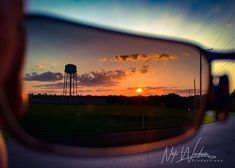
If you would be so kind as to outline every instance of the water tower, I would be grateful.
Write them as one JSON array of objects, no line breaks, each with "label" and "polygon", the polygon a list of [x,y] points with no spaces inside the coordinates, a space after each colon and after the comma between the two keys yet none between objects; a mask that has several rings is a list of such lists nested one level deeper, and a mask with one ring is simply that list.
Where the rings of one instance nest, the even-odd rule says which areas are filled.
[{"label": "water tower", "polygon": [[73,98],[77,96],[77,69],[76,65],[72,64],[67,64],[66,66],[65,64],[64,79],[63,95],[64,97],[64,103],[68,103],[71,104],[75,103],[75,99]]}]

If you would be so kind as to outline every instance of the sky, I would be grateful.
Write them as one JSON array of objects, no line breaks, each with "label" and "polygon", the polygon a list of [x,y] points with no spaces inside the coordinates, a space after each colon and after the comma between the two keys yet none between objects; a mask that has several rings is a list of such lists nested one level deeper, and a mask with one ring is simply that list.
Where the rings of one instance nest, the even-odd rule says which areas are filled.
[{"label": "sky", "polygon": [[[24,78],[27,92],[39,93],[60,94],[63,87],[63,77],[64,65],[67,63],[73,63],[77,65],[78,69],[78,90],[80,94],[87,95],[105,95],[109,94],[122,95],[141,95],[164,94],[172,92],[184,95],[191,93],[188,91],[193,89],[193,81],[196,77],[196,85],[198,88],[198,51],[182,46],[174,47],[141,40],[123,38],[101,35],[97,32],[90,32],[81,29],[65,26],[59,26],[38,21],[27,23],[28,45],[27,51],[28,59],[27,58]],[[91,25],[133,33],[161,37],[174,38],[192,41],[206,49],[211,48],[214,50],[235,50],[235,2],[231,1],[218,1],[214,0],[208,1],[93,1],[63,0],[59,1],[53,0],[48,1],[44,0],[39,1],[33,0],[29,0],[26,9],[26,13],[38,13],[50,15],[69,20],[86,23]],[[218,62],[213,64],[213,70],[219,74],[225,72],[231,72],[235,65],[227,62]],[[235,80],[234,76],[229,76],[233,79],[231,88],[235,89]],[[135,92],[137,88],[142,88],[143,92],[139,93]],[[207,85],[203,84],[203,90],[206,90]],[[206,84],[206,75],[202,78]],[[206,67],[203,72],[206,73]]]}]

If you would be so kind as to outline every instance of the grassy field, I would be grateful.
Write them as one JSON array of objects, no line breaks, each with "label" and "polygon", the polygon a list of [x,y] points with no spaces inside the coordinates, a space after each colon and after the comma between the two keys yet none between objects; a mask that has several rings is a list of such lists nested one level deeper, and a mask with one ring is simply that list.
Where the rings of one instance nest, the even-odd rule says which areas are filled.
[{"label": "grassy field", "polygon": [[[30,104],[29,108],[24,117],[20,119],[20,123],[24,129],[28,131],[32,135],[43,139],[47,139],[59,137],[66,139],[67,137],[84,136],[91,136],[110,133],[127,132],[132,131],[143,130],[160,129],[177,128],[189,126],[193,117],[193,112],[182,109],[162,108],[152,105],[84,105],[42,104]],[[204,121],[206,123],[213,122],[213,116],[206,115]],[[6,131],[4,135],[9,136]]]},{"label": "grassy field", "polygon": [[[150,105],[66,105],[58,104],[60,105],[44,104],[45,105],[37,104],[31,104],[25,116],[21,119],[21,123],[23,127],[33,134],[34,132],[38,135],[45,136],[59,135],[63,134],[64,136],[71,135],[91,135],[108,133],[119,132],[133,131],[147,129],[164,129],[169,128],[182,127],[190,124],[190,120],[192,119],[192,113],[188,111],[180,109],[160,108]],[[144,117],[144,125],[143,122],[143,115]]]}]

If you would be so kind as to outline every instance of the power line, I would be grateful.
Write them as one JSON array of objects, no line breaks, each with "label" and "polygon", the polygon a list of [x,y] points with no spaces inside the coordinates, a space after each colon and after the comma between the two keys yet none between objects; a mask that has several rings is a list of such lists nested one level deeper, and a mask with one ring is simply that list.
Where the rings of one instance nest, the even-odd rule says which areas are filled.
[{"label": "power line", "polygon": [[232,60],[229,65],[225,68],[221,71],[225,70],[231,66],[234,62]]},{"label": "power line", "polygon": [[213,49],[220,38],[221,38],[222,34],[223,34],[230,23],[235,13],[234,11],[232,14],[225,25],[223,29],[220,33],[213,45],[212,47]]},{"label": "power line", "polygon": [[222,48],[225,49],[228,45],[229,47],[229,44],[233,42],[235,40],[235,36]]},{"label": "power line", "polygon": [[[220,35],[218,37],[215,42],[213,46],[215,46],[215,45],[225,31],[227,27],[231,21],[233,16],[235,13],[235,12],[234,12],[229,19],[227,23],[224,27],[223,31],[221,31]],[[230,61],[224,64],[220,69],[215,72],[216,73],[220,72],[226,69],[232,65],[233,63],[233,62],[231,59]],[[228,44],[227,42],[223,48],[224,50],[228,45],[229,47],[230,43],[232,43],[235,39],[235,35],[229,42],[228,40]]]},{"label": "power line", "polygon": [[232,60],[228,62],[223,65],[220,69],[215,72],[216,73],[220,72],[225,70],[233,64],[233,61]]},{"label": "power line", "polygon": [[[230,61],[224,64],[220,69],[215,72],[216,73],[224,70],[231,66],[233,64],[233,60],[230,60]],[[235,40],[235,37],[233,37],[228,43],[227,42],[223,48],[224,49],[231,43]]]}]

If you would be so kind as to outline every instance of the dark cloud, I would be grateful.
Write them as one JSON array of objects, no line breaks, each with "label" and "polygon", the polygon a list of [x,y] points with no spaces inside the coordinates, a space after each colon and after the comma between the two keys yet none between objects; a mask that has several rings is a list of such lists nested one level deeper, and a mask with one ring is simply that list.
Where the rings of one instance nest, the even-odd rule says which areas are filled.
[{"label": "dark cloud", "polygon": [[89,89],[82,89],[84,90],[79,89],[78,91],[77,89],[78,94],[85,93],[90,93],[95,92],[93,90]]},{"label": "dark cloud", "polygon": [[135,62],[139,61],[139,62],[156,61],[162,61],[173,60],[177,58],[175,55],[164,53],[160,53],[162,54],[140,54],[124,55],[116,56],[114,57],[114,61],[119,62]]},{"label": "dark cloud", "polygon": [[[64,85],[64,83],[62,82],[56,82],[58,83],[53,83],[38,85],[32,86],[35,87],[36,87],[44,89],[63,89]],[[78,93],[97,92],[102,92],[115,91],[112,89],[103,88],[91,89],[86,89],[83,87],[79,86],[78,91],[77,89]]]},{"label": "dark cloud", "polygon": [[115,55],[114,60],[118,62],[121,62],[134,61],[132,62],[137,61],[141,61],[142,60],[143,61],[146,57],[147,59],[147,55],[141,54],[133,54],[131,55],[126,55],[116,56]]},{"label": "dark cloud", "polygon": [[163,53],[159,55],[159,59],[163,59],[163,58],[167,59],[171,57],[172,56],[166,53]]},{"label": "dark cloud", "polygon": [[169,88],[167,87],[145,87],[145,89],[150,90],[161,90]]},{"label": "dark cloud", "polygon": [[41,74],[34,72],[30,74],[25,74],[24,79],[24,80],[29,81],[35,81],[46,82],[53,81],[51,82],[62,80],[63,78],[63,74],[59,72],[56,72],[56,73],[48,71],[48,72],[41,73]]},{"label": "dark cloud", "polygon": [[119,80],[126,78],[127,75],[125,71],[123,70],[117,70],[113,71],[93,71],[89,73],[82,74],[78,76],[79,85],[86,86],[100,86],[98,85],[106,86],[110,86],[115,85],[119,83]]},{"label": "dark cloud", "polygon": [[138,70],[136,68],[130,67],[129,69],[131,73],[134,73]]},{"label": "dark cloud", "polygon": [[144,65],[146,66],[142,66],[140,69],[140,72],[144,74],[145,73],[149,72],[149,65]]},{"label": "dark cloud", "polygon": [[[149,65],[146,65],[139,68],[130,67],[130,68],[123,70],[117,70],[103,71],[105,70],[97,71],[91,71],[90,73],[86,73],[78,75],[78,85],[81,86],[112,86],[117,85],[120,81],[121,80],[138,72],[144,74],[148,72],[149,72]],[[40,74],[35,72],[34,72],[30,74],[25,74],[24,79],[24,80],[29,81],[50,82],[54,82],[59,81],[63,79],[63,77],[62,73],[56,72],[58,73],[51,72],[46,72]],[[63,82],[58,82],[56,83],[52,83],[33,86],[35,87],[39,87],[47,89],[48,88],[54,89],[55,88],[62,88],[63,86]]]}]

